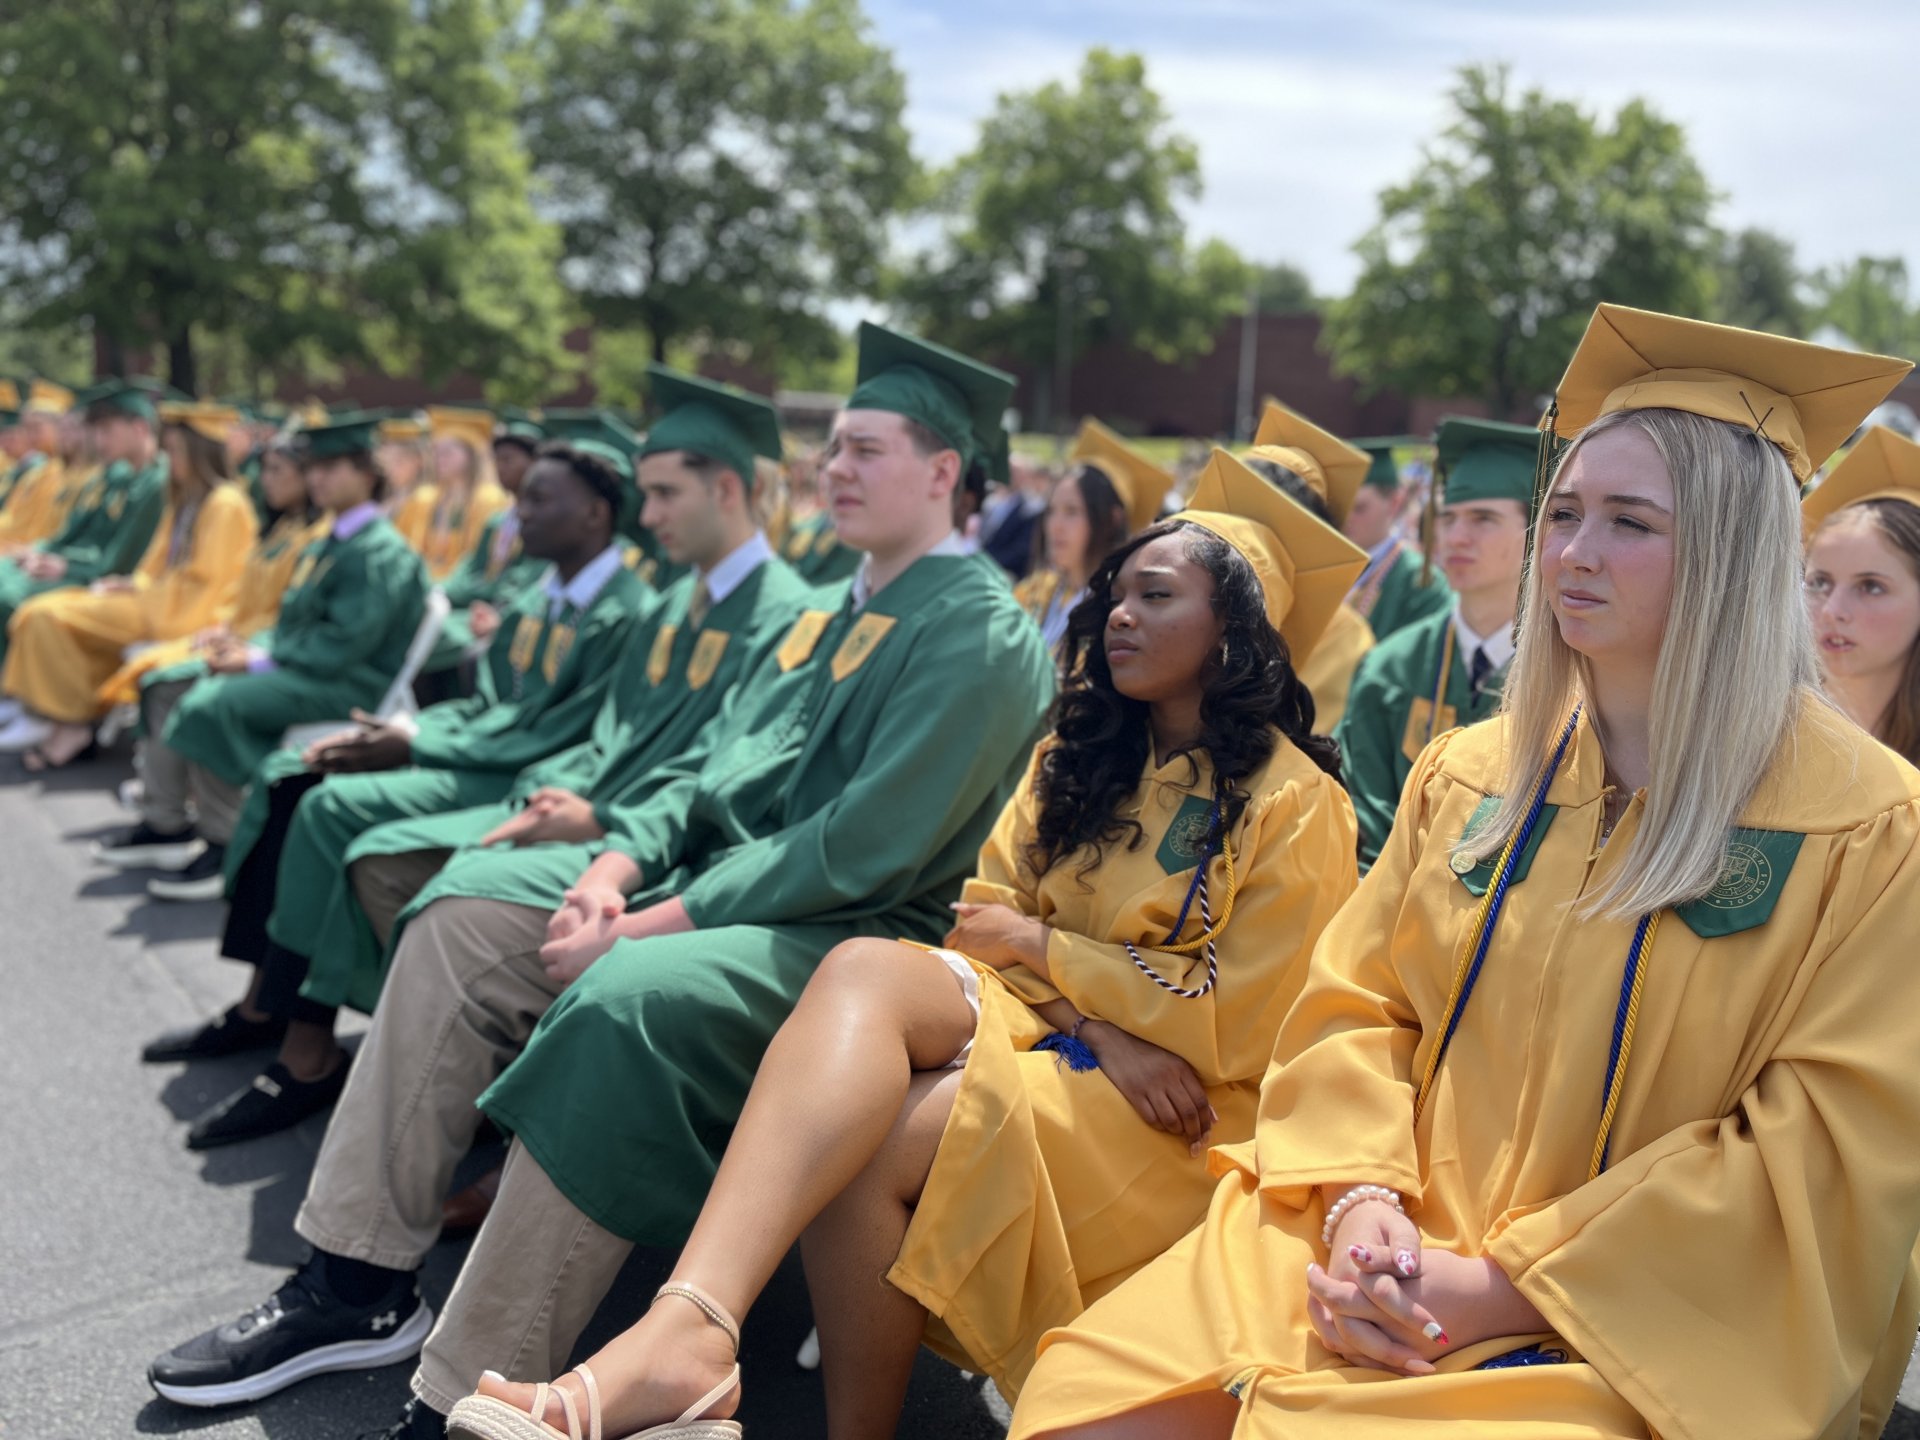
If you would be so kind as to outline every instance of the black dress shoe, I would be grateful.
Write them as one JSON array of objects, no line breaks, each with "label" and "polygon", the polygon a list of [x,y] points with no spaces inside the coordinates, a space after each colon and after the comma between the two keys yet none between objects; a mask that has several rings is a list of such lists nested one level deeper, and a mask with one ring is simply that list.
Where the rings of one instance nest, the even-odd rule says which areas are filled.
[{"label": "black dress shoe", "polygon": [[412,1357],[419,1351],[432,1325],[432,1314],[423,1303],[413,1274],[398,1275],[388,1291],[365,1306],[346,1303],[326,1285],[322,1258],[316,1255],[260,1306],[173,1349],[152,1362],[147,1377],[159,1395],[181,1405],[208,1407],[252,1402],[270,1396],[307,1377],[329,1372],[368,1370]]},{"label": "black dress shoe", "polygon": [[356,1440],[446,1440],[448,1431],[447,1420],[417,1398],[410,1400],[395,1423],[383,1430],[376,1432],[362,1432]]},{"label": "black dress shoe", "polygon": [[284,1065],[275,1060],[247,1086],[214,1106],[191,1125],[186,1142],[189,1149],[199,1151],[284,1131],[332,1107],[343,1090],[350,1062],[344,1057],[331,1074],[307,1083],[294,1079]]},{"label": "black dress shoe", "polygon": [[244,1018],[237,1005],[208,1021],[164,1033],[142,1049],[142,1061],[152,1063],[216,1058],[262,1049],[277,1048],[285,1033],[286,1021],[274,1018],[257,1021]]},{"label": "black dress shoe", "polygon": [[158,876],[148,881],[147,893],[156,899],[180,902],[220,901],[226,894],[224,871],[225,846],[209,842],[191,862],[175,873]]}]

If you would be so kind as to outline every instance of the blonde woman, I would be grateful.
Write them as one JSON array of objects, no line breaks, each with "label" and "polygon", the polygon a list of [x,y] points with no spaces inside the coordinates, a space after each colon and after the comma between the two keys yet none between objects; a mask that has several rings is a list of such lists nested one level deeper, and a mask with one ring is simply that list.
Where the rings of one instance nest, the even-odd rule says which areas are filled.
[{"label": "blonde woman", "polygon": [[1797,486],[1910,367],[1903,363],[1602,305],[1559,390],[1555,427],[1572,441],[1541,506],[1518,654],[1499,719],[1439,737],[1421,755],[1379,864],[1318,945],[1305,990],[1281,1030],[1253,1141],[1213,1153],[1220,1180],[1206,1223],[1044,1346],[1013,1418],[1014,1440],[1458,1434],[1519,1440],[1724,1435],[1837,1439],[1878,1434],[1900,1383],[1920,1306],[1911,1265],[1920,1218],[1920,1125],[1920,977],[1910,963],[1912,917],[1920,900],[1920,774],[1845,722],[1822,700],[1801,591]]},{"label": "blonde woman", "polygon": [[20,701],[29,715],[9,728],[7,746],[24,750],[26,768],[36,771],[62,767],[91,752],[95,726],[106,710],[97,692],[118,667],[128,646],[169,641],[192,635],[230,609],[256,530],[255,512],[243,489],[230,485],[226,439],[240,417],[232,408],[213,404],[165,403],[160,407],[161,445],[168,459],[167,506],[140,563],[130,575],[103,577],[84,589],[55,590],[27,601],[14,616],[0,690]]},{"label": "blonde woman", "polygon": [[1811,534],[1807,558],[1806,591],[1826,686],[1838,705],[1861,726],[1912,763],[1920,764],[1920,445],[1881,427],[1868,432],[1822,485],[1801,503]]},{"label": "blonde woman", "polygon": [[434,483],[416,487],[394,514],[394,525],[420,556],[434,584],[445,582],[475,549],[490,520],[511,505],[513,499],[497,481],[492,456],[493,418],[487,411],[437,406],[428,411]]}]

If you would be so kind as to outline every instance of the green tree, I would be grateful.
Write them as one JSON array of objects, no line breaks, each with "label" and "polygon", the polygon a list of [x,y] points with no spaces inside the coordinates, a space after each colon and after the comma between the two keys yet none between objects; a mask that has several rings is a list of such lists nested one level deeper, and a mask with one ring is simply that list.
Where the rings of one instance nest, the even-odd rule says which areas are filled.
[{"label": "green tree", "polygon": [[1380,221],[1356,245],[1363,269],[1350,296],[1331,307],[1329,339],[1337,367],[1370,385],[1418,393],[1482,398],[1501,415],[1515,413],[1555,384],[1597,301],[1700,314],[1712,293],[1717,246],[1710,220],[1714,197],[1679,128],[1633,100],[1604,125],[1575,105],[1534,90],[1514,98],[1505,68],[1467,67],[1450,96],[1455,114],[1409,181],[1383,192]]},{"label": "green tree", "polygon": [[896,298],[913,317],[948,344],[1026,364],[1041,375],[1036,411],[1040,425],[1057,427],[1069,420],[1070,397],[1059,395],[1073,359],[1096,341],[1118,341],[1171,361],[1207,351],[1222,319],[1245,304],[1253,273],[1223,241],[1190,246],[1180,206],[1201,193],[1200,163],[1194,143],[1174,131],[1166,106],[1149,84],[1141,58],[1096,48],[1086,54],[1075,84],[1053,82],[1029,92],[1002,95],[982,126],[978,143],[936,179],[932,209],[944,224],[938,243],[912,259],[896,284]]},{"label": "green tree", "polygon": [[550,0],[522,55],[528,89],[522,117],[544,211],[563,224],[567,258],[563,273],[598,326],[643,332],[656,359],[686,340],[732,343],[767,364],[832,354],[836,338],[824,307],[830,297],[875,291],[889,219],[907,193],[915,171],[902,122],[905,84],[889,53],[873,42],[856,0]]},{"label": "green tree", "polygon": [[1722,323],[1787,335],[1804,335],[1809,327],[1809,312],[1792,242],[1770,231],[1749,227],[1727,238],[1719,264],[1718,290],[1713,317]]},{"label": "green tree", "polygon": [[1254,282],[1254,290],[1258,311],[1263,314],[1286,314],[1318,311],[1323,303],[1314,292],[1311,279],[1303,269],[1287,261],[1259,267]]},{"label": "green tree", "polygon": [[558,361],[566,301],[556,275],[557,237],[530,210],[501,46],[520,10],[511,0],[64,0],[58,5],[7,8],[0,34],[0,281],[40,328],[91,320],[110,362],[155,343],[166,347],[171,382],[198,391],[196,336],[237,335],[252,366],[295,370],[303,353],[400,364],[433,377],[464,367],[526,389]]},{"label": "green tree", "polygon": [[1834,326],[1855,344],[1871,352],[1911,357],[1920,351],[1920,311],[1916,308],[1904,259],[1862,256],[1848,264],[1829,267],[1813,277],[1814,307],[1820,322]]}]

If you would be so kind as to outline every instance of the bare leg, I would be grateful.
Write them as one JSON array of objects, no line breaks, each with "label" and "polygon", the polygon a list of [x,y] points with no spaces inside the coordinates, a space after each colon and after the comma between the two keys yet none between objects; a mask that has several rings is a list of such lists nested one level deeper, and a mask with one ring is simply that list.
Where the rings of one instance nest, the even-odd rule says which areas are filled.
[{"label": "bare leg", "polygon": [[[866,1168],[894,1128],[915,1071],[939,1070],[960,1053],[973,1033],[975,1018],[952,974],[939,959],[917,948],[883,940],[845,942],[829,954],[767,1051],[725,1157],[673,1277],[701,1287],[737,1318],[743,1317],[809,1223]],[[603,1392],[607,1432],[616,1435],[672,1419],[727,1374],[732,1344],[694,1305],[673,1298],[659,1305],[589,1361]],[[525,1408],[532,1402],[532,1387],[484,1379],[480,1390]],[[711,1412],[722,1417],[737,1408],[737,1391]],[[556,1421],[562,1412],[554,1399],[545,1418]]]},{"label": "bare leg", "polygon": [[259,1001],[262,988],[264,971],[256,965],[251,970],[252,978],[245,994],[239,1003],[238,1010],[242,1018],[254,1023],[263,1023],[272,1018],[259,1007]]},{"label": "bare leg", "polygon": [[802,1252],[820,1340],[829,1434],[832,1440],[888,1440],[895,1434],[927,1316],[918,1303],[883,1279],[903,1243],[911,1216],[930,1172],[961,1078],[957,1070],[914,1075],[907,1099],[884,1146],[859,1176],[828,1204],[802,1237]]},{"label": "bare leg", "polygon": [[1163,1440],[1169,1436],[1179,1436],[1186,1440],[1229,1440],[1239,1414],[1239,1402],[1221,1391],[1207,1391],[1180,1396],[1089,1425],[1042,1432],[1031,1440]]}]

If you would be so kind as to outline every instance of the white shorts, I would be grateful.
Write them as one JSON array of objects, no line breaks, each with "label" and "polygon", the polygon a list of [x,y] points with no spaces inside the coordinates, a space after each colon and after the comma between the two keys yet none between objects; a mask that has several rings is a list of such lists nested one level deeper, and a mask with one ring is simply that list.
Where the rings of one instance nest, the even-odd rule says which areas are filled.
[{"label": "white shorts", "polygon": [[[959,952],[948,949],[929,947],[929,953],[940,959],[955,977],[965,998],[973,1011],[976,1027],[981,1013],[980,976],[969,960]],[[965,1067],[973,1045],[971,1037],[956,1057],[944,1068],[957,1070]]]}]

